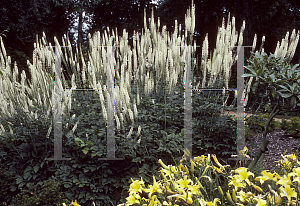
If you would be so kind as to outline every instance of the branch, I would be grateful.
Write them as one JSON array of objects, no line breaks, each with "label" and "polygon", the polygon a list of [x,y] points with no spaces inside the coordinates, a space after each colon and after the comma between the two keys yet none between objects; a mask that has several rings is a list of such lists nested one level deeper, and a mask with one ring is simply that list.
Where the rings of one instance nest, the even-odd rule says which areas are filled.
[{"label": "branch", "polygon": [[267,121],[264,126],[264,130],[263,139],[262,145],[255,158],[251,163],[249,167],[249,171],[252,170],[258,161],[262,154],[263,153],[264,153],[269,143],[269,142],[266,138],[268,130],[268,127],[273,118],[278,114],[280,110],[280,105],[279,107],[278,101],[276,105],[273,109]]}]

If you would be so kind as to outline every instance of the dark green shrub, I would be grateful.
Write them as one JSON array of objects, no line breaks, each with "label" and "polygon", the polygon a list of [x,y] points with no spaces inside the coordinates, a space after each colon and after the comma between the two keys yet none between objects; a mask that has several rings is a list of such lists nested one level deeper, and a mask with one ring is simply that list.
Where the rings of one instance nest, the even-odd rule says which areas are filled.
[{"label": "dark green shrub", "polygon": [[[255,132],[260,133],[264,131],[264,126],[267,121],[269,114],[267,113],[263,114],[259,114],[258,116],[251,116],[246,118],[246,120],[245,124],[249,126],[249,131],[251,131]],[[280,122],[273,119],[269,125],[268,128],[268,132],[272,132],[273,131],[277,128],[280,127]],[[247,134],[250,136],[252,135]]]},{"label": "dark green shrub", "polygon": [[10,191],[10,187],[14,180],[14,174],[12,174],[6,171],[4,166],[2,165],[4,164],[0,164],[0,185],[1,183],[0,192],[0,204],[1,206],[2,202],[8,202],[8,197],[10,197],[12,196],[12,192]]},{"label": "dark green shrub", "polygon": [[285,120],[282,121],[281,129],[283,130],[287,130],[285,132],[285,134],[289,133],[291,137],[292,136],[296,138],[300,138],[300,118],[298,117],[294,117],[296,118],[291,118],[291,121],[289,122]]},{"label": "dark green shrub", "polygon": [[12,201],[12,206],[32,206],[34,205],[41,206],[52,205],[50,206],[57,205],[62,206],[62,202],[63,203],[67,201],[65,195],[62,195],[64,194],[60,192],[60,183],[57,183],[52,180],[48,181],[49,180],[45,181],[40,185],[41,184],[33,185],[31,182],[29,185],[29,189],[27,190],[23,190],[21,189],[22,192],[14,197]]}]

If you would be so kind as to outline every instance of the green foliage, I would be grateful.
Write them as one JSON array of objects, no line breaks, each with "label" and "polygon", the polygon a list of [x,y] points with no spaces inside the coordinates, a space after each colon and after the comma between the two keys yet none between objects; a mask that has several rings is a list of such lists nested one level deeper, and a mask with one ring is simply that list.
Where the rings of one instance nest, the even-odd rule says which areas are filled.
[{"label": "green foliage", "polygon": [[297,117],[289,119],[292,121],[288,121],[284,120],[283,119],[282,124],[281,126],[282,130],[286,130],[285,133],[285,134],[289,133],[290,135],[288,136],[292,136],[296,138],[300,138],[300,118],[298,117]]},{"label": "green foliage", "polygon": [[62,206],[62,203],[66,202],[65,195],[62,195],[64,194],[60,192],[60,184],[52,180],[50,181],[45,181],[41,184],[33,185],[31,182],[29,185],[29,189],[27,190],[21,190],[22,192],[14,197],[11,204],[13,206],[17,206],[21,205],[26,206],[38,205],[42,206],[47,205],[51,206],[54,205]]},{"label": "green foliage", "polygon": [[[63,157],[71,158],[71,161],[44,161],[45,158],[53,157],[53,128],[50,134],[50,138],[45,140],[51,119],[51,115],[48,119],[43,117],[42,109],[29,108],[29,111],[38,111],[39,120],[35,121],[26,119],[25,114],[19,109],[16,115],[10,118],[6,118],[0,121],[9,132],[8,124],[13,128],[13,135],[8,132],[1,135],[1,151],[5,151],[1,163],[5,164],[8,171],[16,171],[16,178],[11,187],[11,191],[19,191],[32,182],[41,182],[46,179],[62,182],[62,191],[70,201],[75,199],[82,204],[91,204],[93,200],[96,205],[107,205],[111,202],[116,205],[120,200],[126,197],[130,182],[130,177],[142,176],[146,183],[151,183],[153,174],[159,176],[156,171],[159,166],[156,160],[161,159],[165,162],[172,163],[172,157],[177,158],[182,156],[185,135],[181,132],[184,126],[183,88],[179,86],[174,89],[179,93],[168,95],[165,104],[163,91],[150,97],[141,94],[141,103],[138,107],[139,115],[134,124],[143,127],[139,137],[135,128],[130,138],[126,137],[132,125],[128,121],[122,129],[115,132],[116,156],[125,160],[106,162],[97,160],[98,157],[105,157],[107,153],[106,144],[106,125],[102,117],[102,111],[98,96],[94,91],[72,92],[72,108],[69,116],[63,116]],[[193,96],[193,114],[194,118],[193,133],[193,155],[205,154],[212,151],[221,157],[227,157],[231,154],[235,154],[236,123],[227,117],[221,117],[221,99],[211,93],[201,93]],[[75,131],[71,130],[77,121],[79,122]],[[132,96],[136,98],[136,91],[134,87]],[[74,120],[70,118],[73,114],[77,114]],[[155,106],[152,102],[151,98],[155,99]],[[141,138],[140,144],[136,141]],[[43,163],[47,163],[46,168]]]},{"label": "green foliage", "polygon": [[[11,196],[10,187],[14,180],[14,174],[8,173],[3,169],[5,168],[2,163],[0,166],[0,186],[1,184],[0,191],[0,197],[1,201],[0,206],[2,202],[6,202],[8,201],[8,197]],[[2,150],[1,153],[3,153]]]},{"label": "green foliage", "polygon": [[[268,117],[271,115],[267,113],[263,114],[259,114],[258,116],[251,116],[246,118],[246,120],[245,124],[249,126],[249,130],[259,133],[263,132],[264,130],[265,122],[266,124]],[[277,128],[279,128],[281,123],[280,122],[273,119],[269,125],[268,126],[268,132],[272,132],[273,131]]]},{"label": "green foliage", "polygon": [[[287,59],[282,58],[273,54],[268,55],[263,52],[259,53],[252,53],[251,57],[248,61],[249,65],[245,66],[249,73],[243,75],[242,77],[252,77],[254,78],[251,84],[251,91],[249,95],[253,95],[257,97],[257,99],[253,99],[249,102],[260,102],[260,104],[265,104],[269,99],[273,105],[266,105],[263,112],[268,111],[273,108],[274,104],[278,102],[280,104],[281,110],[291,110],[296,108],[297,104],[297,99],[300,100],[300,94],[299,96],[300,89],[299,85],[300,81],[299,76],[300,69],[298,64],[294,65],[290,65]],[[285,101],[289,103],[283,104],[283,99],[292,101]]]}]

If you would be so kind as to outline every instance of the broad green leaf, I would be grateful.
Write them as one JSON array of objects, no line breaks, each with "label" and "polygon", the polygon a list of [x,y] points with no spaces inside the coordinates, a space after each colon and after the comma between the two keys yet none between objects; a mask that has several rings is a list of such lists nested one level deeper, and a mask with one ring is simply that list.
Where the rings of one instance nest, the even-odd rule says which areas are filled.
[{"label": "broad green leaf", "polygon": [[254,76],[258,76],[256,72],[251,68],[248,66],[243,66],[250,71]]},{"label": "broad green leaf", "polygon": [[256,75],[250,74],[244,74],[240,77],[251,77]]},{"label": "broad green leaf", "polygon": [[37,166],[33,166],[35,167],[33,168],[35,173],[38,171],[39,167],[39,165],[35,165]]},{"label": "broad green leaf", "polygon": [[258,70],[257,75],[261,75],[262,74],[264,69],[262,68]]},{"label": "broad green leaf", "polygon": [[279,93],[281,97],[286,98],[288,98],[294,95],[291,93],[284,94],[278,91],[278,93]]},{"label": "broad green leaf", "polygon": [[89,150],[90,149],[86,147],[82,150],[84,154],[87,154]]},{"label": "broad green leaf", "polygon": [[282,85],[277,85],[280,87],[286,90],[286,91],[290,91],[288,88]]}]

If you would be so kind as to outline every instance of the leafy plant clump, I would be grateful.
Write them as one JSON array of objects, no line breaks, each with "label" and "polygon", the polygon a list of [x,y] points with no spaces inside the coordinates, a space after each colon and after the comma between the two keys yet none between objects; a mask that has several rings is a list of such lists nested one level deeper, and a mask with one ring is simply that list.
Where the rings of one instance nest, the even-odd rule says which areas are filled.
[{"label": "leafy plant clump", "polygon": [[27,190],[23,190],[21,189],[22,192],[14,197],[12,201],[12,206],[17,206],[21,205],[25,206],[40,205],[54,205],[63,206],[63,202],[67,201],[67,200],[64,194],[60,192],[60,183],[57,183],[52,180],[48,181],[44,181],[40,186],[40,184],[34,185],[31,182],[29,185],[29,189]]},{"label": "leafy plant clump", "polygon": [[281,126],[282,130],[286,130],[285,133],[285,134],[289,133],[289,136],[292,136],[296,138],[300,138],[300,118],[298,117],[294,117],[296,118],[291,118],[291,121],[289,122],[285,120],[282,121],[282,125]]},{"label": "leafy plant clump", "polygon": [[2,163],[0,166],[0,186],[1,184],[0,191],[0,201],[1,199],[0,206],[2,202],[6,202],[8,201],[8,197],[12,195],[11,194],[10,187],[14,180],[14,178],[13,174],[8,173],[10,172],[5,171],[5,168]]},{"label": "leafy plant clump", "polygon": [[[258,114],[258,116],[254,116],[246,117],[245,120],[245,125],[247,125],[246,130],[246,139],[252,138],[254,136],[254,132],[256,133],[260,133],[264,131],[264,126],[268,119],[270,115],[267,113],[263,113],[265,114]],[[280,122],[273,119],[269,125],[268,126],[268,132],[271,132],[280,127],[281,123]]]}]

